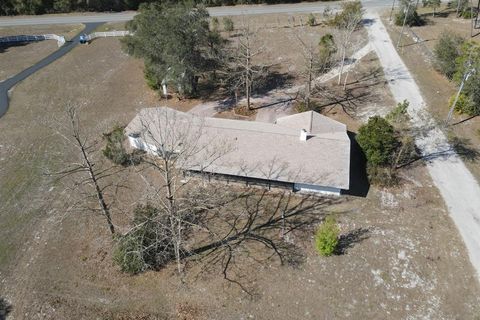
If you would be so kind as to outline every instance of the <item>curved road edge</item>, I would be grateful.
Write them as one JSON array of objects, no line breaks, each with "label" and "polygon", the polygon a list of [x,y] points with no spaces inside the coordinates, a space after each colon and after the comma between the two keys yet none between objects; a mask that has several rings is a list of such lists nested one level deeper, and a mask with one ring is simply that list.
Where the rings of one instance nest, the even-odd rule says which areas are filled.
[{"label": "curved road edge", "polygon": [[11,77],[1,82],[0,83],[0,118],[8,112],[9,102],[9,97],[8,93],[13,87],[33,74],[57,60],[69,52],[79,44],[79,38],[81,34],[86,33],[88,34],[95,30],[99,26],[105,22],[96,22],[94,23],[85,23],[84,29],[77,34],[71,41],[67,42],[57,50],[30,67]]}]

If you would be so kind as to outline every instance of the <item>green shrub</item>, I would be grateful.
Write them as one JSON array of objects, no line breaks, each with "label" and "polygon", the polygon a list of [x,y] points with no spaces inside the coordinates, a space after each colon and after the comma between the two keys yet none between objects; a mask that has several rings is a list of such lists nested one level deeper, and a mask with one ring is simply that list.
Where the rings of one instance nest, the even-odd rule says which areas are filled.
[{"label": "green shrub", "polygon": [[106,145],[103,151],[104,156],[106,157],[116,164],[121,165],[127,165],[130,158],[123,145],[125,139],[124,128],[118,125],[113,128],[111,132],[104,134],[104,138],[106,141]]},{"label": "green shrub", "polygon": [[[472,116],[477,115],[479,111],[479,107],[475,105],[470,97],[463,93],[461,93],[458,99],[454,110],[460,114],[466,114],[470,116]],[[449,102],[449,108],[453,105],[456,95],[455,93],[450,99]]]},{"label": "green shrub", "polygon": [[324,71],[329,68],[333,62],[333,57],[337,50],[333,35],[328,33],[322,36],[319,42],[319,60],[320,68],[324,69],[320,71]]},{"label": "green shrub", "polygon": [[116,246],[114,250],[113,257],[114,262],[120,267],[122,271],[131,274],[137,274],[143,271],[148,267],[145,263],[143,259],[142,249],[142,243],[139,237],[134,233],[122,236],[118,238]]},{"label": "green shrub", "polygon": [[360,1],[346,1],[341,4],[341,11],[334,14],[334,16],[329,20],[327,22],[328,25],[338,28],[343,29],[353,20],[351,19],[357,19],[362,17],[363,13],[362,5]]},{"label": "green shrub", "polygon": [[224,17],[223,20],[224,31],[230,32],[234,31],[234,23],[232,19],[227,17]]},{"label": "green shrub", "polygon": [[418,159],[420,155],[416,146],[414,138],[410,135],[406,134],[401,137],[400,145],[395,153],[395,160],[394,167],[400,167],[407,164],[411,163],[413,161]]},{"label": "green shrub", "polygon": [[406,99],[402,102],[398,103],[396,107],[386,116],[386,120],[393,124],[400,124],[405,123],[405,122],[410,120],[410,116],[409,116],[407,111],[409,104],[409,103]]},{"label": "green shrub", "polygon": [[132,274],[136,274],[148,269],[156,270],[163,267],[174,258],[174,251],[171,232],[168,228],[169,223],[167,218],[159,210],[150,204],[136,206],[134,212],[133,227],[130,232],[117,238],[117,242],[113,256],[114,262],[119,265],[122,271]]},{"label": "green shrub", "polygon": [[55,0],[53,3],[53,10],[60,13],[69,12],[71,11],[71,1],[69,0]]},{"label": "green shrub", "polygon": [[459,15],[461,15],[459,16],[465,19],[471,19],[475,16],[470,9],[471,8],[467,8],[466,10],[461,11]]},{"label": "green shrub", "polygon": [[412,26],[421,26],[425,24],[425,23],[424,19],[419,16],[414,6],[411,6],[411,8],[408,13],[406,21],[405,18],[406,11],[402,8],[399,13],[396,14],[395,19],[395,24],[398,26],[402,26],[405,20],[405,24],[411,27]]},{"label": "green shrub", "polygon": [[367,173],[370,184],[381,187],[391,187],[397,185],[398,179],[393,168],[389,166],[374,166],[367,163]]},{"label": "green shrub", "polygon": [[456,61],[461,54],[461,49],[465,39],[456,34],[446,31],[441,33],[439,40],[435,46],[434,49],[435,60],[434,64],[436,69],[445,75],[450,79],[452,79],[457,69]]},{"label": "green shrub", "polygon": [[146,61],[145,63],[144,74],[146,81],[148,87],[154,90],[158,90],[162,87],[159,78],[156,74],[152,65]]},{"label": "green shrub", "polygon": [[333,216],[327,216],[323,222],[318,229],[315,235],[315,247],[318,253],[323,256],[330,256],[334,253],[338,243],[339,229]]},{"label": "green shrub", "polygon": [[393,126],[388,121],[383,118],[378,116],[375,116],[370,118],[366,124],[361,126],[356,139],[365,154],[368,163],[373,166],[379,166],[391,164],[393,154],[399,144]]},{"label": "green shrub", "polygon": [[307,21],[307,25],[310,26],[315,26],[316,24],[316,19],[315,17],[311,12],[308,16]]},{"label": "green shrub", "polygon": [[219,27],[219,21],[217,17],[213,17],[211,21],[212,26],[212,30],[214,31],[218,31]]}]

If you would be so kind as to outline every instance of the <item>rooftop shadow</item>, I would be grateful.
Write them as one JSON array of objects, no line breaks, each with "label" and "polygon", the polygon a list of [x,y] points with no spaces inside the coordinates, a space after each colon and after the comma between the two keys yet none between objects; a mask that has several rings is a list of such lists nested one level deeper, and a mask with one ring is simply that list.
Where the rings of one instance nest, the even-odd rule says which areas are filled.
[{"label": "rooftop shadow", "polygon": [[364,154],[361,148],[356,141],[355,136],[357,135],[353,132],[347,131],[347,133],[350,139],[351,152],[350,153],[350,186],[349,190],[342,191],[342,194],[365,198],[367,196],[370,186],[368,179],[366,168],[366,159]]}]

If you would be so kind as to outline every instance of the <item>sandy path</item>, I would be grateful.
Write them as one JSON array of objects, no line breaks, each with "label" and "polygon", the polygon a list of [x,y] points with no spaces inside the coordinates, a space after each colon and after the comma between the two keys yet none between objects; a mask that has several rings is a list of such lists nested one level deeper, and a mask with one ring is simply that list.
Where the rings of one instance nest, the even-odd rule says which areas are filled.
[{"label": "sandy path", "polygon": [[371,44],[376,52],[384,69],[385,77],[389,84],[392,93],[397,103],[406,99],[410,102],[409,112],[414,127],[421,128],[424,133],[415,138],[417,145],[425,156],[429,156],[427,167],[435,185],[439,190],[448,208],[451,217],[458,228],[468,250],[470,259],[480,280],[480,188],[478,183],[459,157],[452,149],[442,131],[436,127],[434,122],[426,109],[426,105],[419,89],[410,73],[395,49],[385,27],[376,13],[368,13],[367,18],[371,20],[366,24]]}]

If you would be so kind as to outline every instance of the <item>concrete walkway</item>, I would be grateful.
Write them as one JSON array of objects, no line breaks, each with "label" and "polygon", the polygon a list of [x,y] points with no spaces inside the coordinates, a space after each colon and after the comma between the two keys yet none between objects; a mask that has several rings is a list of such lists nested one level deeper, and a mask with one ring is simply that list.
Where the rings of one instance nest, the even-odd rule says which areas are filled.
[{"label": "concrete walkway", "polygon": [[366,26],[371,44],[376,52],[384,69],[385,77],[389,84],[392,93],[397,103],[407,99],[410,103],[409,113],[412,118],[412,125],[423,133],[416,137],[416,144],[427,158],[427,167],[434,184],[439,190],[448,208],[450,215],[457,227],[465,243],[472,263],[480,280],[480,188],[476,180],[460,158],[452,149],[443,133],[434,122],[427,110],[426,104],[422,97],[421,93],[412,76],[395,49],[385,27],[376,13],[368,13]]},{"label": "concrete walkway", "polygon": [[83,33],[89,34],[90,33],[103,23],[87,23],[84,29],[72,39],[72,41],[68,42],[57,50],[51,54],[34,65],[24,70],[16,75],[5,80],[0,83],[0,118],[7,112],[9,104],[9,99],[8,94],[9,90],[13,88],[17,84],[36,72],[50,64],[63,56],[72,50],[76,46],[79,44],[79,36]]}]

